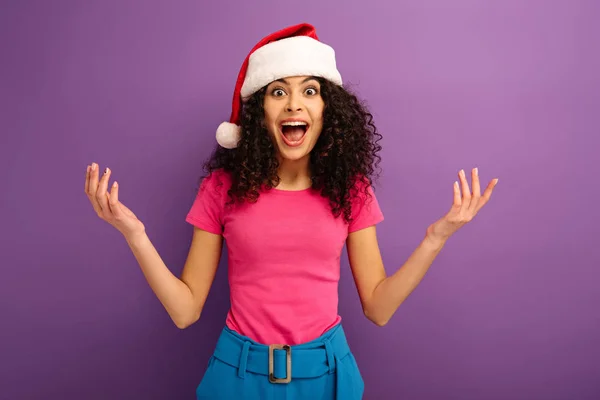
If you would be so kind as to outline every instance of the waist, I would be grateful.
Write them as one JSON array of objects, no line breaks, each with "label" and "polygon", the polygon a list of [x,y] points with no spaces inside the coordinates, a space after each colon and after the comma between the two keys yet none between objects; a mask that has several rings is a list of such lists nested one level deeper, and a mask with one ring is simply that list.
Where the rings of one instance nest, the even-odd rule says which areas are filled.
[{"label": "waist", "polygon": [[295,378],[313,378],[335,372],[337,364],[337,360],[341,359],[350,352],[342,326],[339,323],[316,339],[309,342],[290,346],[284,344],[264,345],[238,333],[226,326],[221,333],[216,345],[214,356],[223,362],[237,368],[239,377],[243,377],[246,371],[267,376],[273,382],[288,382]]},{"label": "waist", "polygon": [[227,317],[227,326],[236,332],[263,344],[276,343],[283,343],[294,345],[306,342],[320,336],[341,321],[338,312],[338,299],[336,290],[322,290],[315,294],[309,293],[301,299],[291,294],[296,293],[296,288],[287,293],[276,291],[269,292],[245,290],[246,288],[234,287],[230,297],[231,305]]}]

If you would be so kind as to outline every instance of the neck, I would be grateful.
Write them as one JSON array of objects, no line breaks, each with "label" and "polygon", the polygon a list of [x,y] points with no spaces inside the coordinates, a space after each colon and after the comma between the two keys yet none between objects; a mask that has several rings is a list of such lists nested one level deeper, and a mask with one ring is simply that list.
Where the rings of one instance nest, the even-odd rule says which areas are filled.
[{"label": "neck", "polygon": [[280,160],[280,165],[278,171],[278,175],[280,179],[280,183],[276,188],[284,190],[302,190],[312,186],[311,176],[309,162],[309,158],[308,156],[298,160]]}]

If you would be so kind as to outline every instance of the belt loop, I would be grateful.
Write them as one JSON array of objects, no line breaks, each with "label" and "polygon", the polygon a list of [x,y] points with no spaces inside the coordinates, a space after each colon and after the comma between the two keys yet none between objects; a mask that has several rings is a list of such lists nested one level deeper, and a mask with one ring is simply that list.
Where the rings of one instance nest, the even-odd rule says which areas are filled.
[{"label": "belt loop", "polygon": [[238,371],[238,376],[241,378],[245,378],[245,374],[247,366],[248,352],[249,352],[250,342],[248,341],[244,341],[243,348],[240,357]]},{"label": "belt loop", "polygon": [[326,352],[327,360],[329,368],[329,374],[332,374],[335,370],[335,360],[331,343],[329,339],[324,339],[325,348]]}]

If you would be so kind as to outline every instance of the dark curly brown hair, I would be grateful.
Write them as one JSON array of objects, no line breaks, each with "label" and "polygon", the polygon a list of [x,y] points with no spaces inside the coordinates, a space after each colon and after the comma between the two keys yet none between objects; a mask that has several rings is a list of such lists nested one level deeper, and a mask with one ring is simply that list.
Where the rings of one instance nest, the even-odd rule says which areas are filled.
[{"label": "dark curly brown hair", "polygon": [[[319,138],[310,154],[310,161],[312,188],[320,191],[321,195],[328,198],[333,215],[337,218],[342,214],[346,222],[351,222],[351,206],[353,198],[356,194],[357,180],[362,181],[365,194],[378,176],[378,167],[381,159],[378,153],[382,149],[378,143],[382,138],[373,122],[373,117],[364,104],[350,90],[319,77],[315,77],[321,84],[320,92],[325,104],[323,115],[323,127]],[[221,169],[229,173],[232,181],[231,187],[228,191],[230,205],[235,202],[254,202],[258,199],[260,190],[269,190],[278,185],[279,179],[277,172],[279,165],[276,155],[276,146],[269,135],[264,122],[264,106],[265,86],[244,103],[240,117],[241,137],[237,148],[227,149],[217,146],[210,157],[203,165],[204,171],[210,175],[213,171]]]}]

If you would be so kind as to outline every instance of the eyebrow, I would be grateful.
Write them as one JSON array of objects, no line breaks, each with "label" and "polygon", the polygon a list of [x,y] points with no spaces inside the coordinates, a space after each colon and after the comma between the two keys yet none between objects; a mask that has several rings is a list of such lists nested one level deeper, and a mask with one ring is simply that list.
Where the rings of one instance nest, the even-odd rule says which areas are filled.
[{"label": "eyebrow", "polygon": [[[307,78],[306,78],[300,83],[303,84],[311,80],[316,80],[316,78],[312,76]],[[278,79],[274,82],[280,82],[285,84],[289,86],[290,85],[288,81],[286,81],[283,77],[282,79]]]}]

